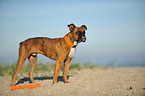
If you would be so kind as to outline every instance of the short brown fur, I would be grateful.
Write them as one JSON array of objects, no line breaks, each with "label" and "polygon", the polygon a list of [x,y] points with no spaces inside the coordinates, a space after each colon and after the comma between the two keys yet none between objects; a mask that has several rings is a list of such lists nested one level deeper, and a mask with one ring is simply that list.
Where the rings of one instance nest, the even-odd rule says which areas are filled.
[{"label": "short brown fur", "polygon": [[[15,82],[15,80],[26,59],[28,58],[29,60],[30,65],[29,76],[32,83],[34,83],[35,82],[33,78],[33,72],[36,66],[37,60],[37,53],[43,54],[44,55],[54,60],[56,60],[56,65],[53,80],[54,83],[57,83],[57,79],[59,74],[59,72],[62,66],[62,65],[64,61],[64,64],[63,77],[66,83],[68,83],[67,77],[68,71],[70,64],[70,62],[72,58],[67,58],[68,55],[71,47],[69,45],[64,38],[54,38],[54,39],[43,37],[37,37],[35,38],[31,38],[24,41],[20,43],[19,50],[19,56],[16,69],[13,75],[12,79],[11,86],[14,86]],[[82,28],[78,27],[77,26],[73,32],[68,33],[68,37],[72,43],[73,42],[77,39],[77,35],[76,37],[75,32],[79,30],[82,31]]]}]

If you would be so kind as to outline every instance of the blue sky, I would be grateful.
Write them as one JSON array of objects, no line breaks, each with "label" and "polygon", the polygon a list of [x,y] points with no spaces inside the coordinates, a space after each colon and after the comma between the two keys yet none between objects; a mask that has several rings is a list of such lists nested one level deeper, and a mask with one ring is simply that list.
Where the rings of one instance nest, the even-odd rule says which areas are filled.
[{"label": "blue sky", "polygon": [[[103,64],[103,63],[107,64],[109,62],[113,60],[117,60],[117,63],[121,64],[125,63],[144,64],[145,66],[145,0],[113,0],[109,1],[105,0],[50,0],[23,0],[25,1],[19,0],[13,0],[15,1],[7,0],[0,0],[0,63],[7,62],[12,62],[10,61],[16,62],[18,57],[18,52],[19,42],[23,41],[28,38],[35,37],[49,37],[53,38],[58,37],[62,37],[69,32],[68,27],[67,29],[67,24],[73,23],[77,26],[80,26],[84,24],[88,27],[87,34],[87,41],[84,43],[80,43],[77,49],[74,60],[81,62],[93,62]],[[47,58],[39,56],[42,58]]]}]

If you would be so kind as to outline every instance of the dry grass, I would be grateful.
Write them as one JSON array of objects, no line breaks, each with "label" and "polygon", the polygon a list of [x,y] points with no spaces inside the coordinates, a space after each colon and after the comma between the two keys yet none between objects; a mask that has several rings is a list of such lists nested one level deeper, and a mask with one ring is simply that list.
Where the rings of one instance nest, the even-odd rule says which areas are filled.
[{"label": "dry grass", "polygon": [[[55,67],[55,64],[51,63],[45,63],[39,62],[36,67],[35,72],[34,70],[34,74],[40,73],[53,72]],[[14,72],[16,67],[16,63],[8,65],[6,64],[0,64],[0,76],[11,76]],[[86,68],[90,68],[90,69],[98,67],[98,66],[95,65],[90,63],[78,64],[80,63],[71,63],[69,69],[69,71],[70,69],[72,73],[72,70],[81,70]],[[28,74],[29,70],[29,64],[24,64],[22,68],[19,73],[20,75],[24,74]],[[63,66],[62,69],[63,71]]]}]

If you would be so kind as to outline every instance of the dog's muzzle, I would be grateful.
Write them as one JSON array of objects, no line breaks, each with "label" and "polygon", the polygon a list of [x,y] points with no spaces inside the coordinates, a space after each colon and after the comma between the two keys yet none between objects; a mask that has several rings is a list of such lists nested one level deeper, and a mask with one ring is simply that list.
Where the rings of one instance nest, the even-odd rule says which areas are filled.
[{"label": "dog's muzzle", "polygon": [[86,36],[81,36],[77,41],[78,43],[83,42],[87,41],[86,40]]},{"label": "dog's muzzle", "polygon": [[85,42],[86,40],[86,36],[82,36],[81,41],[81,42]]},{"label": "dog's muzzle", "polygon": [[79,31],[75,33],[78,35],[78,40],[77,41],[78,43],[83,42],[87,41],[86,40],[85,31],[83,32],[82,32]]}]

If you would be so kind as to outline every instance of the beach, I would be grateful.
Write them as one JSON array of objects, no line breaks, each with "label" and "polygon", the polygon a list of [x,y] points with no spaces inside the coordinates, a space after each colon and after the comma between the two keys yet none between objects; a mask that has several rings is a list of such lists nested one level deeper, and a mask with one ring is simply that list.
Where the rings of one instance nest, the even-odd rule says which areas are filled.
[{"label": "beach", "polygon": [[30,83],[30,79],[27,77],[23,78],[23,77],[19,79],[16,81],[17,85],[15,86],[34,85],[39,84],[42,86],[32,89],[23,89],[15,90],[11,91],[11,85],[10,87],[11,80],[7,78],[9,77],[3,76],[5,77],[0,77],[0,96],[145,96],[145,67],[122,67],[118,68],[88,68],[80,70],[74,70],[74,74],[68,74],[68,79],[70,83],[64,83],[64,81],[62,77],[62,73],[61,71],[58,79],[58,83],[54,84],[53,83],[53,75],[48,76],[50,75],[40,76],[34,77],[36,83]]}]

